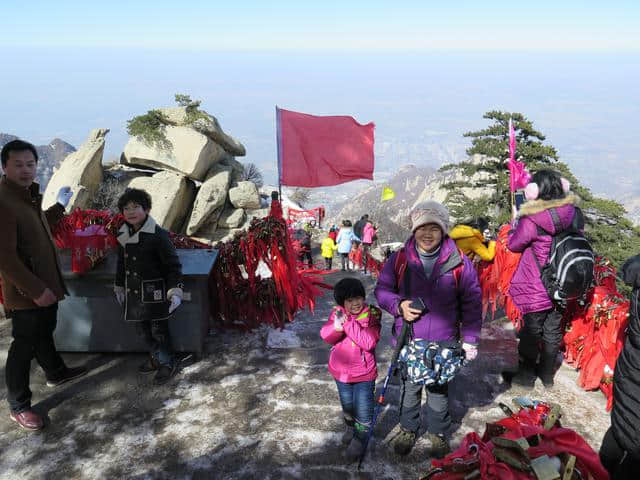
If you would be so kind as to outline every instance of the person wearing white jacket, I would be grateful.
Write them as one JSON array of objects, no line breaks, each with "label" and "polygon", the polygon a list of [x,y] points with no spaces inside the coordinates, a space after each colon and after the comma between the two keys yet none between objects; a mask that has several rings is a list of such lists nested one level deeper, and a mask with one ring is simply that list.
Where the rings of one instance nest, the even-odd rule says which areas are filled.
[{"label": "person wearing white jacket", "polygon": [[352,247],[352,242],[356,241],[360,241],[360,238],[353,232],[351,220],[344,220],[340,229],[336,240],[338,253],[340,254],[341,260],[342,271],[350,271],[348,256]]}]

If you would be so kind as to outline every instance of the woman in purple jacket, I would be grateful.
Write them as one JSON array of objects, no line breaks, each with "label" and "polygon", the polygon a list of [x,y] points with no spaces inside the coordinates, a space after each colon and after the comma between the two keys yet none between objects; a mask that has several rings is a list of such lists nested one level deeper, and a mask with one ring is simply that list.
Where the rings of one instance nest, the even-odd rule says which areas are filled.
[{"label": "woman in purple jacket", "polygon": [[[403,321],[410,323],[414,339],[425,339],[449,347],[458,345],[461,340],[468,361],[476,358],[481,326],[481,293],[475,269],[470,260],[459,252],[453,240],[448,236],[449,216],[447,208],[434,200],[417,204],[411,214],[413,234],[406,243],[404,249],[407,265],[403,280],[396,277],[396,262],[399,252],[394,253],[385,263],[375,289],[375,295],[380,306],[394,316],[394,337],[401,329]],[[420,425],[420,413],[423,388],[427,390],[427,429],[432,446],[431,456],[442,457],[450,450],[446,434],[451,424],[447,385],[426,386],[412,383],[403,373],[401,380],[400,419],[401,429],[393,444],[396,454],[407,455],[413,447]],[[411,302],[421,299],[426,308],[422,310],[410,307]]]},{"label": "woman in purple jacket", "polygon": [[[509,291],[511,297],[523,316],[523,325],[519,333],[520,342],[518,346],[519,360],[518,373],[504,373],[505,380],[527,387],[533,387],[537,374],[546,388],[553,386],[556,359],[562,339],[562,313],[555,308],[541,280],[539,265],[543,266],[547,262],[552,243],[553,236],[571,227],[577,209],[578,197],[569,192],[570,183],[553,170],[541,170],[534,174],[532,181],[525,189],[526,202],[518,213],[519,218],[516,228],[509,233],[508,248],[514,252],[523,252],[520,261],[512,279]],[[555,223],[551,211],[558,215]]]}]

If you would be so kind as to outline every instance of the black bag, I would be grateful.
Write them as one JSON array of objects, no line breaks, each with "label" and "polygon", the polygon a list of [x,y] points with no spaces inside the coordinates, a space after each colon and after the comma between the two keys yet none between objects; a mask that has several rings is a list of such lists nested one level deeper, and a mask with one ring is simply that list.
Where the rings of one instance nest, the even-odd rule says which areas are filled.
[{"label": "black bag", "polygon": [[[580,209],[576,208],[572,224],[569,229],[561,232],[562,226],[556,209],[552,208],[550,212],[557,234],[553,236],[549,257],[544,266],[540,266],[536,256],[534,258],[541,274],[541,280],[551,300],[558,306],[562,308],[566,307],[568,301],[576,301],[581,305],[585,305],[586,295],[593,283],[594,275],[594,253],[588,241],[580,231],[584,228],[584,218]],[[551,233],[539,227],[546,235]]]}]

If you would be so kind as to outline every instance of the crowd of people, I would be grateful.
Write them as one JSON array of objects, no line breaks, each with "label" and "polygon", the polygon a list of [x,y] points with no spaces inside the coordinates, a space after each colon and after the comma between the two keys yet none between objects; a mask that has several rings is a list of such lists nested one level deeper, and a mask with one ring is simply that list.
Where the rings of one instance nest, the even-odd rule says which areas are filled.
[{"label": "crowd of people", "polygon": [[[359,279],[348,276],[334,286],[335,305],[319,334],[331,347],[328,369],[335,380],[346,429],[343,438],[349,459],[363,456],[374,421],[374,390],[378,373],[376,356],[381,330],[381,308],[392,316],[392,342],[400,357],[399,433],[391,444],[396,455],[406,455],[412,450],[423,422],[436,458],[441,458],[450,451],[449,439],[451,420],[448,384],[464,365],[477,359],[482,323],[482,305],[476,263],[492,261],[496,250],[487,219],[478,218],[452,227],[447,207],[433,200],[417,204],[411,212],[411,234],[401,249],[388,256],[373,291],[379,307],[366,302],[366,290]],[[29,377],[31,360],[35,358],[44,371],[51,388],[88,373],[86,367],[67,367],[53,342],[58,303],[66,293],[51,229],[61,217],[73,194],[67,186],[59,191],[56,204],[43,212],[39,187],[34,181],[38,158],[35,146],[17,139],[5,145],[0,155],[4,174],[0,180],[0,195],[4,224],[0,239],[0,274],[7,317],[11,319],[13,339],[7,357],[5,373],[11,419],[26,430],[41,430],[44,420],[32,410]],[[507,248],[522,255],[508,292],[524,318],[519,335],[517,372],[504,372],[505,379],[531,389],[538,377],[545,388],[552,388],[562,339],[562,303],[551,294],[540,265],[547,265],[556,245],[555,238],[569,231],[579,236],[585,227],[577,197],[571,193],[569,183],[555,171],[537,171],[525,191],[526,203],[513,215]],[[171,348],[168,320],[181,304],[183,293],[180,261],[166,231],[151,218],[151,197],[143,190],[127,189],[117,203],[125,221],[118,233],[118,261],[113,290],[125,320],[136,322],[139,333],[149,347],[149,356],[139,368],[140,374],[154,374],[155,384],[163,384],[176,374],[178,361]],[[640,466],[640,255],[630,259],[622,269],[624,279],[633,289],[627,338],[615,369],[613,420],[601,446],[601,462],[615,479],[631,478]],[[349,254],[354,247],[362,250],[364,272],[378,230],[366,214],[354,224],[344,219],[340,228],[332,225],[320,248],[329,270],[336,252],[340,255],[342,272],[351,272]],[[423,396],[427,396],[424,419],[421,415]],[[311,262],[310,242],[303,258]]]}]

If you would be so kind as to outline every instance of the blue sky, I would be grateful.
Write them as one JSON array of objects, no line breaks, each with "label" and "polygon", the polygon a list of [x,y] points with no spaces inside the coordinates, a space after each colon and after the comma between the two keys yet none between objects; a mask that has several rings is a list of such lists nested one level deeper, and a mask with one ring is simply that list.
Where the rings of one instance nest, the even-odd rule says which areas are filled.
[{"label": "blue sky", "polygon": [[140,0],[96,2],[81,0],[47,0],[29,1],[3,0],[0,7],[3,24],[0,30],[0,46],[22,46],[168,48],[199,50],[263,50],[267,49],[304,50],[345,49],[369,50],[454,49],[480,50],[484,49],[601,50],[640,50],[640,2],[634,1],[571,0],[534,2],[458,0],[453,2],[437,1],[324,0],[320,2],[280,1],[210,1]]}]

